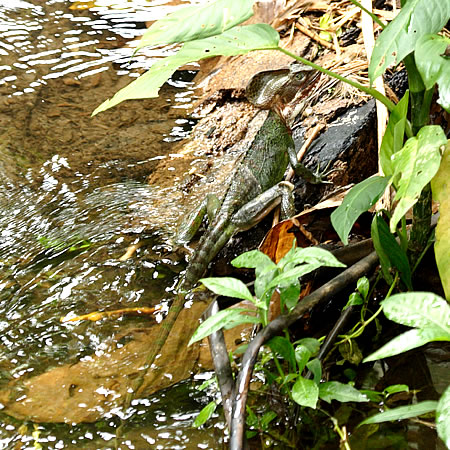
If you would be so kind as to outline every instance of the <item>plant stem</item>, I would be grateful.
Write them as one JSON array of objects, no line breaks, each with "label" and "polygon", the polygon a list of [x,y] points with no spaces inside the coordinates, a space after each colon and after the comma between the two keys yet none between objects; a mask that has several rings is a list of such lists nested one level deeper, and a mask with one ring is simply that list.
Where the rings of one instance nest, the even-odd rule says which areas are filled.
[{"label": "plant stem", "polygon": [[356,0],[350,0],[351,4],[352,3],[370,16],[374,22],[375,22],[383,29],[387,26],[374,14],[368,10],[360,3]]},{"label": "plant stem", "polygon": [[289,56],[294,59],[319,71],[325,74],[337,79],[350,85],[370,95],[382,103],[391,111],[392,111],[396,105],[385,96],[375,89],[370,87],[367,87],[355,81],[349,79],[329,70],[322,67],[314,63],[294,54],[287,50],[280,47],[277,47],[278,50]]}]

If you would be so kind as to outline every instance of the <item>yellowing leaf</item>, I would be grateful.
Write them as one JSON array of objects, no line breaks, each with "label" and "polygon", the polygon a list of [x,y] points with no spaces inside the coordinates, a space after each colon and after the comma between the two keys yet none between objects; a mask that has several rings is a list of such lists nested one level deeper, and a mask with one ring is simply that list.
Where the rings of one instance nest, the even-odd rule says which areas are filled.
[{"label": "yellowing leaf", "polygon": [[438,268],[444,290],[447,300],[450,300],[450,180],[449,176],[450,170],[450,141],[448,141],[446,147],[441,163],[440,167],[436,175],[431,182],[432,191],[433,195],[433,199],[440,203],[440,215],[436,230],[435,255]]}]

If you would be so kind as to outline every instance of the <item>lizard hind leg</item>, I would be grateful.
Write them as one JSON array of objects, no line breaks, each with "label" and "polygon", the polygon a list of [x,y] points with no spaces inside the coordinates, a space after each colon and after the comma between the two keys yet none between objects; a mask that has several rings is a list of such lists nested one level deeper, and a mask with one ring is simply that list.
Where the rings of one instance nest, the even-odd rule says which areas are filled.
[{"label": "lizard hind leg", "polygon": [[189,243],[193,238],[199,229],[206,214],[208,215],[208,219],[211,224],[221,204],[221,202],[215,194],[208,194],[202,202],[189,212],[185,218],[183,219],[178,227],[174,242],[178,245],[183,245]]},{"label": "lizard hind leg", "polygon": [[278,183],[241,207],[233,216],[231,222],[241,231],[248,230],[254,226],[278,205],[281,205],[282,218],[291,217],[295,212],[292,192],[295,187],[289,182],[283,181]]}]

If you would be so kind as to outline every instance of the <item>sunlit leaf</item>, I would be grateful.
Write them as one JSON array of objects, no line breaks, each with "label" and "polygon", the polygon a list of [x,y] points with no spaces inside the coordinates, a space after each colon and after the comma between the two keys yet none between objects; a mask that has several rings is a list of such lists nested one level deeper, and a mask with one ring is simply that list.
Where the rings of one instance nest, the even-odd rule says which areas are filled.
[{"label": "sunlit leaf", "polygon": [[279,267],[292,267],[295,265],[305,263],[315,265],[334,267],[345,267],[345,264],[341,263],[333,254],[326,250],[319,247],[314,247],[302,248],[296,247],[286,254],[279,263]]},{"label": "sunlit leaf", "polygon": [[307,380],[300,375],[293,386],[292,391],[292,397],[295,402],[302,406],[314,408],[315,410],[319,396],[319,389],[316,383],[312,380]]},{"label": "sunlit leaf", "polygon": [[419,416],[425,414],[429,413],[436,410],[438,402],[434,401],[424,401],[413,405],[403,406],[399,407],[376,414],[361,422],[359,426],[363,425],[406,419]]},{"label": "sunlit leaf", "polygon": [[383,137],[380,149],[380,163],[385,176],[390,176],[393,174],[392,159],[392,155],[399,151],[403,146],[405,126],[406,125],[409,99],[409,91],[408,90],[390,114],[387,128]]},{"label": "sunlit leaf", "polygon": [[209,420],[213,414],[217,406],[215,401],[211,401],[210,403],[203,408],[197,416],[193,424],[193,427],[197,428],[199,427]]},{"label": "sunlit leaf", "polygon": [[295,358],[297,362],[298,366],[298,370],[300,374],[301,373],[305,367],[310,358],[312,354],[311,352],[306,346],[302,345],[299,345],[295,347]]},{"label": "sunlit leaf", "polygon": [[368,402],[369,398],[365,395],[352,386],[348,384],[344,384],[336,381],[332,381],[319,384],[319,397],[326,402],[331,403],[331,400],[336,400],[340,402]]},{"label": "sunlit leaf", "polygon": [[390,228],[391,232],[395,232],[397,224],[406,213],[417,201],[424,186],[427,185],[439,169],[441,158],[440,147],[446,144],[447,140],[445,134],[440,126],[432,125],[420,128],[417,137],[413,137],[408,140],[402,150],[393,155],[394,178],[399,186],[394,200],[399,200],[390,222]]},{"label": "sunlit leaf", "polygon": [[450,2],[439,0],[408,0],[394,20],[390,22],[377,39],[374,48],[369,66],[369,75],[371,83],[384,72],[387,67],[398,64],[402,59],[414,50],[417,40],[426,34],[432,33],[436,33],[441,30],[450,18]]},{"label": "sunlit leaf", "polygon": [[446,388],[446,389],[440,398],[437,405],[436,414],[436,421],[437,431],[439,436],[448,448],[450,448],[450,386]]},{"label": "sunlit leaf", "polygon": [[331,215],[331,221],[334,228],[345,245],[348,245],[348,236],[354,224],[360,215],[374,205],[384,192],[389,182],[390,178],[377,176],[373,176],[354,186],[348,193],[341,204]]},{"label": "sunlit leaf", "polygon": [[422,36],[417,43],[415,54],[415,59],[418,71],[419,71],[426,89],[431,89],[437,82],[439,95],[438,103],[448,112],[450,112],[450,59],[443,54],[450,43],[450,39],[446,37],[438,35],[428,35]]},{"label": "sunlit leaf", "polygon": [[192,41],[198,39],[202,39],[219,34],[243,22],[253,15],[252,7],[254,0],[216,0],[179,9],[154,23],[144,34],[139,43],[138,49],[150,45],[158,45]]},{"label": "sunlit leaf", "polygon": [[245,300],[253,301],[253,297],[246,285],[238,279],[229,277],[210,277],[198,280],[202,283],[210,290],[216,294]]},{"label": "sunlit leaf", "polygon": [[320,360],[318,358],[314,358],[307,363],[306,366],[311,372],[313,375],[313,381],[317,384],[315,385],[319,385],[322,375],[322,368]]},{"label": "sunlit leaf", "polygon": [[436,241],[434,247],[436,260],[442,285],[447,299],[450,299],[450,180],[449,176],[450,172],[450,141],[448,141],[442,159],[440,167],[436,175],[431,182],[431,186],[434,200],[440,203],[439,211],[440,213],[438,222],[435,233],[436,237]]},{"label": "sunlit leaf", "polygon": [[159,60],[144,74],[124,88],[119,91],[110,99],[104,102],[94,111],[93,115],[106,110],[126,100],[157,97],[160,88],[178,68],[190,62],[221,55],[230,56],[244,54],[256,50],[277,49],[279,40],[279,35],[273,28],[265,24],[252,25],[235,27],[219,35],[214,36],[185,43],[177,53],[166,58]]},{"label": "sunlit leaf", "polygon": [[241,268],[262,268],[267,266],[271,267],[275,267],[277,265],[266,255],[258,250],[251,250],[253,251],[246,252],[240,255],[231,261],[231,263],[234,267]]},{"label": "sunlit leaf", "polygon": [[402,392],[409,392],[409,386],[408,386],[404,384],[395,384],[397,385],[393,385],[389,386],[383,390],[383,394],[384,393],[387,395],[391,395]]},{"label": "sunlit leaf", "polygon": [[245,323],[259,323],[259,319],[253,315],[247,314],[253,312],[249,310],[241,308],[231,308],[220,311],[201,323],[191,338],[188,345],[190,345],[198,341],[223,328],[226,330]]}]

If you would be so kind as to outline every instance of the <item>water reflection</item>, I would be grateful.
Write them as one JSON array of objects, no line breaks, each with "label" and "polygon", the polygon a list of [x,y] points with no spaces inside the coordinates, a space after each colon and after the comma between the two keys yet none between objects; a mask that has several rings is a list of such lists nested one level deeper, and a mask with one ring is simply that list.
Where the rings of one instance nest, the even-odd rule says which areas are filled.
[{"label": "water reflection", "polygon": [[[123,333],[118,349],[130,339],[128,334],[150,329],[155,320],[150,317],[123,317],[112,321],[60,323],[61,316],[155,304],[164,300],[183,266],[179,257],[172,254],[166,243],[179,212],[169,200],[170,188],[164,194],[146,185],[145,179],[161,158],[165,158],[174,142],[183,138],[193,124],[184,117],[193,95],[190,82],[174,79],[165,89],[164,96],[159,99],[135,102],[131,108],[125,106],[92,119],[89,115],[95,107],[151,64],[151,58],[171,49],[155,49],[131,59],[135,46],[134,39],[144,31],[146,21],[155,20],[167,11],[164,2],[132,1],[86,1],[42,0],[24,1],[0,0],[0,390],[14,385],[14,402],[28,398],[25,390],[21,390],[21,383],[56,368],[103,357],[114,333]],[[190,432],[191,423],[204,399],[183,385],[153,398],[134,403],[137,414],[123,448],[162,448],[211,447],[217,440],[205,432]],[[0,448],[38,448],[38,443],[46,448],[111,448],[117,422],[112,415],[94,425],[34,425],[3,414],[0,432]],[[147,242],[132,259],[120,262],[119,257],[145,231]],[[152,207],[163,194],[168,211],[164,218]],[[99,385],[95,394],[106,397],[113,395],[106,387]],[[172,409],[166,407],[178,395],[184,396],[183,404],[175,402]],[[69,394],[76,394],[76,385],[69,387]],[[156,228],[147,231],[149,223]]]}]

